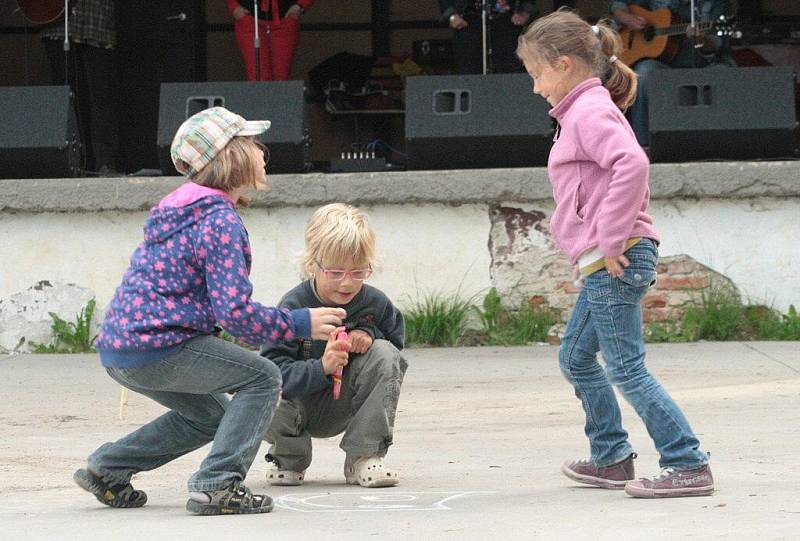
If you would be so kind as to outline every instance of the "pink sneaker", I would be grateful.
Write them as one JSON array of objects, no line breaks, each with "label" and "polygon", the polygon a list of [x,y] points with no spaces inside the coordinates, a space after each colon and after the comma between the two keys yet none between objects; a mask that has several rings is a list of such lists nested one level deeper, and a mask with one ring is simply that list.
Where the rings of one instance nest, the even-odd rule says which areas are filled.
[{"label": "pink sneaker", "polygon": [[676,470],[672,468],[664,468],[659,476],[649,479],[644,478],[628,482],[625,488],[627,494],[634,497],[647,498],[681,497],[690,496],[707,496],[712,494],[715,490],[713,477],[708,464],[703,467],[691,470]]},{"label": "pink sneaker", "polygon": [[609,466],[603,467],[598,466],[590,460],[584,460],[566,461],[561,468],[562,473],[568,477],[578,482],[608,489],[621,489],[625,488],[627,482],[635,478],[634,469],[634,460],[637,455],[633,453],[625,459],[615,464]]}]

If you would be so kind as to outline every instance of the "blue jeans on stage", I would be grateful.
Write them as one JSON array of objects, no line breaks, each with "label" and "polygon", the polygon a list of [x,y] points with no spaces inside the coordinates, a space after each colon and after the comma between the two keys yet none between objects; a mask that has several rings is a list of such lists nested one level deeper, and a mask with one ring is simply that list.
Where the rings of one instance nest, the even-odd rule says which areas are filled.
[{"label": "blue jeans on stage", "polygon": [[649,109],[648,90],[651,74],[657,70],[664,69],[670,69],[669,65],[654,59],[644,59],[635,64],[634,70],[638,77],[638,88],[636,98],[630,109],[630,123],[638,142],[642,146],[649,146]]},{"label": "blue jeans on stage", "polygon": [[[561,371],[574,388],[586,415],[585,432],[590,442],[591,460],[601,467],[609,466],[628,457],[633,451],[621,421],[621,413],[612,385],[617,386],[644,423],[660,455],[660,466],[686,470],[700,467],[708,462],[708,456],[699,449],[699,442],[682,412],[666,391],[646,368],[640,301],[656,279],[657,245],[653,240],[645,238],[624,253],[631,263],[620,278],[613,277],[604,269],[591,274],[586,278],[565,333],[559,352],[559,363]],[[602,352],[605,368],[598,361],[597,352]]]},{"label": "blue jeans on stage", "polygon": [[636,99],[630,108],[630,123],[638,142],[642,146],[649,146],[649,96],[652,74],[658,70],[676,68],[703,68],[713,65],[726,66],[725,56],[718,59],[710,60],[692,47],[688,40],[682,42],[675,56],[669,64],[653,59],[643,59],[637,62],[633,67],[638,79]]},{"label": "blue jeans on stage", "polygon": [[[210,452],[188,482],[189,491],[208,491],[219,490],[244,479],[258,451],[263,435],[272,419],[279,398],[282,380],[280,371],[271,361],[253,352],[213,336],[200,336],[186,342],[180,350],[155,363],[135,368],[107,368],[109,375],[123,386],[152,399],[171,410],[119,440],[102,446],[88,458],[89,468],[112,484],[127,484],[133,474],[154,469],[213,441]],[[236,393],[231,400],[226,393]]]}]

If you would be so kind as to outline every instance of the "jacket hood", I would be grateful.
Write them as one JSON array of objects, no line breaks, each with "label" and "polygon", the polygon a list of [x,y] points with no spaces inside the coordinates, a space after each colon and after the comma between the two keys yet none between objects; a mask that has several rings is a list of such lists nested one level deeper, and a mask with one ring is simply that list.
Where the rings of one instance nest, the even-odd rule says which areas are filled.
[{"label": "jacket hood", "polygon": [[169,240],[222,208],[230,208],[234,205],[226,192],[189,182],[184,184],[161,200],[158,206],[153,208],[144,226],[144,243],[149,244],[158,244]]}]

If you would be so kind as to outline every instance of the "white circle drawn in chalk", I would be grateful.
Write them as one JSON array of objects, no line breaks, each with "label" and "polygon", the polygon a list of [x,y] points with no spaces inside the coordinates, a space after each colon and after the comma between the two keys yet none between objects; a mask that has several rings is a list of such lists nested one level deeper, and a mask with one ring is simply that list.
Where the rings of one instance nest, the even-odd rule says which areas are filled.
[{"label": "white circle drawn in chalk", "polygon": [[395,495],[384,495],[366,496],[362,496],[361,499],[366,501],[373,502],[387,503],[392,502],[401,502],[405,501],[407,502],[417,500],[416,496],[408,494],[397,494]]}]

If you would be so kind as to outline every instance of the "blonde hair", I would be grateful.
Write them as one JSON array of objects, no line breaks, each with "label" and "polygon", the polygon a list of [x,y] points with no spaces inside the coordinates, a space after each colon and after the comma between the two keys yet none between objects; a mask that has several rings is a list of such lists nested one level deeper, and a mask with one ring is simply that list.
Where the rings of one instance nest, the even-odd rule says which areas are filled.
[{"label": "blonde hair", "polygon": [[629,108],[635,100],[637,88],[637,78],[633,70],[616,58],[622,51],[622,43],[619,36],[606,20],[599,21],[594,27],[573,12],[562,8],[555,12],[535,20],[520,36],[516,53],[519,58],[540,64],[545,63],[553,66],[559,57],[568,56],[579,60],[587,66],[593,74],[603,80],[614,102],[623,112]]},{"label": "blonde hair", "polygon": [[[210,162],[191,178],[192,181],[203,186],[222,190],[229,193],[240,186],[247,185],[255,189],[265,188],[269,186],[259,181],[259,174],[256,163],[252,157],[252,152],[268,152],[265,146],[252,136],[239,136],[232,139]],[[237,203],[246,207],[250,202],[249,198],[241,197]]]},{"label": "blonde hair", "polygon": [[313,276],[318,268],[317,263],[327,268],[352,262],[356,266],[372,265],[376,262],[375,237],[366,215],[355,207],[341,203],[333,203],[321,207],[314,212],[306,227],[304,236],[305,245],[300,257],[302,277],[307,278]]}]

